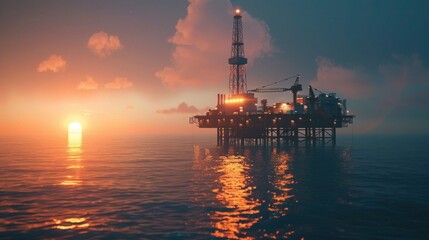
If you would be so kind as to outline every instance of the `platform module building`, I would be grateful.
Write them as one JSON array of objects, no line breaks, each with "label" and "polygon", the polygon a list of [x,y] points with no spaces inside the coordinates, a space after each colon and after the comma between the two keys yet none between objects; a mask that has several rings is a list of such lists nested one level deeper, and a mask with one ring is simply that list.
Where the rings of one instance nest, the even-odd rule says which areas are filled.
[{"label": "platform module building", "polygon": [[[345,99],[338,98],[335,93],[324,93],[310,86],[308,95],[298,94],[303,90],[299,75],[295,75],[273,83],[255,89],[247,90],[246,66],[247,62],[244,50],[242,19],[240,10],[236,10],[233,20],[233,27],[231,57],[227,60],[230,66],[229,95],[218,94],[216,107],[203,115],[197,115],[191,118],[191,123],[197,123],[199,128],[217,128],[217,145],[242,144],[246,142],[257,144],[280,143],[280,142],[291,143],[305,142],[307,143],[326,142],[336,143],[336,129],[346,127],[353,122],[354,116],[348,113]],[[259,104],[254,94],[264,92],[286,92],[291,91],[294,97],[291,102],[280,102],[269,105],[267,99],[262,99]],[[270,86],[295,78],[293,85],[287,88],[271,88]],[[314,91],[320,92],[317,96]]]}]

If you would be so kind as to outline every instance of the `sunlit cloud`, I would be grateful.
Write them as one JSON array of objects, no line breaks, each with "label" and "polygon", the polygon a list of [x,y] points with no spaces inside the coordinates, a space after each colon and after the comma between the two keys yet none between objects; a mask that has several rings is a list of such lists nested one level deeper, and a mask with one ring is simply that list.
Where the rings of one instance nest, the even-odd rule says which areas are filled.
[{"label": "sunlit cloud", "polygon": [[77,89],[82,90],[97,90],[98,88],[98,84],[90,75],[86,76],[86,80],[79,83],[79,86],[78,84]]},{"label": "sunlit cloud", "polygon": [[118,36],[110,35],[102,31],[101,32],[95,33],[89,38],[87,47],[95,54],[101,57],[106,57],[113,53],[114,52],[119,50],[123,48],[123,47]]},{"label": "sunlit cloud", "polygon": [[320,56],[317,60],[317,72],[316,79],[311,82],[312,86],[323,91],[335,92],[347,98],[364,98],[368,96],[372,90],[372,86],[369,82],[368,78],[365,74],[355,70],[336,65],[328,59]]},{"label": "sunlit cloud", "polygon": [[192,113],[197,113],[206,111],[206,109],[199,109],[196,107],[192,105],[188,105],[187,103],[183,102],[177,106],[177,107],[165,109],[158,110],[157,113],[166,114],[173,114]]},{"label": "sunlit cloud", "polygon": [[67,65],[66,61],[62,58],[64,57],[54,54],[52,54],[45,60],[40,63],[37,68],[37,72],[46,72],[50,71],[56,73],[65,70]]},{"label": "sunlit cloud", "polygon": [[118,77],[113,81],[109,82],[105,84],[105,88],[110,89],[121,89],[130,88],[133,84],[133,82],[129,81],[127,78],[123,77]]},{"label": "sunlit cloud", "polygon": [[123,109],[130,110],[131,110],[135,108],[134,105],[127,105],[123,107],[125,108]]},{"label": "sunlit cloud", "polygon": [[[170,89],[176,89],[182,87],[198,87],[223,83],[228,80],[228,68],[227,59],[230,54],[231,43],[233,7],[228,0],[211,1],[203,0],[191,0],[187,9],[187,16],[183,19],[179,19],[176,26],[176,31],[173,37],[168,41],[176,46],[172,54],[172,64],[155,73],[155,76],[161,79],[163,84]],[[268,27],[265,23],[252,17],[247,12],[242,11],[243,21],[245,48],[245,53],[251,64],[257,57],[272,52],[271,40]]]}]

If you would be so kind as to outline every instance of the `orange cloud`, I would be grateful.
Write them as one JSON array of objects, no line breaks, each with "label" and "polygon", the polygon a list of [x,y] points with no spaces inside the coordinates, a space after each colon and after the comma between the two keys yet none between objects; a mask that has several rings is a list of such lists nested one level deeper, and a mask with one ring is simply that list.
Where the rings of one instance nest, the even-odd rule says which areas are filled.
[{"label": "orange cloud", "polygon": [[327,90],[335,92],[340,94],[346,98],[366,98],[370,93],[372,89],[372,85],[370,85],[368,79],[364,74],[359,72],[355,70],[348,69],[344,67],[334,65],[328,58],[319,57],[317,60],[318,67],[317,72],[316,79],[312,81],[311,85],[316,88],[322,90]]},{"label": "orange cloud", "polygon": [[61,56],[54,54],[52,54],[45,60],[40,63],[37,69],[37,72],[46,72],[51,71],[55,73],[65,70],[67,65],[65,60]]},{"label": "orange cloud", "polygon": [[173,108],[158,110],[157,113],[166,114],[175,114],[192,113],[196,113],[205,111],[205,109],[201,109],[201,110],[192,105],[187,105],[184,101],[177,106],[178,107]]},{"label": "orange cloud", "polygon": [[117,77],[114,81],[106,83],[105,86],[105,88],[112,89],[123,89],[131,87],[133,84],[133,82],[129,81],[127,78],[123,77]]},{"label": "orange cloud", "polygon": [[115,51],[117,51],[123,48],[118,36],[110,35],[102,31],[101,32],[95,33],[89,38],[87,47],[95,54],[101,57],[106,57],[113,53]]},{"label": "orange cloud", "polygon": [[[179,19],[176,26],[176,34],[168,41],[176,46],[172,56],[172,64],[155,73],[156,77],[160,78],[165,86],[171,89],[182,87],[195,87],[211,85],[228,82],[228,73],[229,75],[227,60],[230,55],[232,27],[232,18],[234,10],[229,0],[212,1],[198,0],[191,0],[187,10],[187,16],[183,19]],[[271,41],[267,25],[259,20],[254,18],[247,13],[242,12],[244,33],[245,53],[251,64],[257,57],[271,52]]]},{"label": "orange cloud", "polygon": [[97,90],[98,88],[98,83],[90,76],[86,76],[86,80],[79,83],[79,86],[78,84],[77,89],[82,90]]}]

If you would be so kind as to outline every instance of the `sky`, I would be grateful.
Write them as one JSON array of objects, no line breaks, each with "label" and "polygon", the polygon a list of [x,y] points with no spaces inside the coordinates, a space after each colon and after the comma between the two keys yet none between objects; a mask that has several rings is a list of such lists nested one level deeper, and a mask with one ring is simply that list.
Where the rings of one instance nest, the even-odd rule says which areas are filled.
[{"label": "sky", "polygon": [[[82,122],[85,133],[94,135],[111,134],[195,134],[208,132],[187,123],[189,117],[215,107],[217,93],[228,93],[229,66],[227,60],[230,54],[233,15],[235,7],[242,9],[245,53],[249,60],[247,68],[247,83],[249,90],[282,79],[299,73],[305,90],[310,85],[324,92],[335,92],[339,97],[347,99],[349,110],[356,115],[354,126],[338,131],[344,133],[366,134],[389,133],[393,134],[416,133],[429,134],[428,118],[429,114],[429,28],[428,1],[380,0],[376,1],[356,0],[301,1],[213,0],[170,1],[166,0],[140,1],[38,1],[0,0],[0,135],[45,134],[63,134],[72,120]],[[267,98],[270,104],[280,101],[291,101],[291,93],[257,94],[258,99]]]}]

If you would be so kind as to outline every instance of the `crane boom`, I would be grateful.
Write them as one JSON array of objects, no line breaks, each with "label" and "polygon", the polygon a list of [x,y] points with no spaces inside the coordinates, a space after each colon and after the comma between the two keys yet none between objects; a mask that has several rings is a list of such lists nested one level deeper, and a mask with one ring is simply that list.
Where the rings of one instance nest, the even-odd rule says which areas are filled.
[{"label": "crane boom", "polygon": [[266,87],[274,85],[284,81],[286,81],[293,78],[298,77],[299,79],[299,74],[297,74],[286,78],[279,81],[274,82],[263,86],[260,88],[266,88]]},{"label": "crane boom", "polygon": [[290,88],[256,88],[258,89],[253,89],[247,91],[249,92],[283,92],[291,90]]},{"label": "crane boom", "polygon": [[[302,91],[302,84],[299,84],[300,75],[298,74],[295,75],[276,82],[263,86],[260,88],[253,89],[246,91],[249,92],[280,92],[291,91],[293,94],[293,100],[294,104],[296,104],[297,94],[298,91]],[[265,87],[270,86],[278,83],[284,81],[288,80],[295,77],[296,77],[296,79],[293,85],[289,88],[267,88]]]}]

